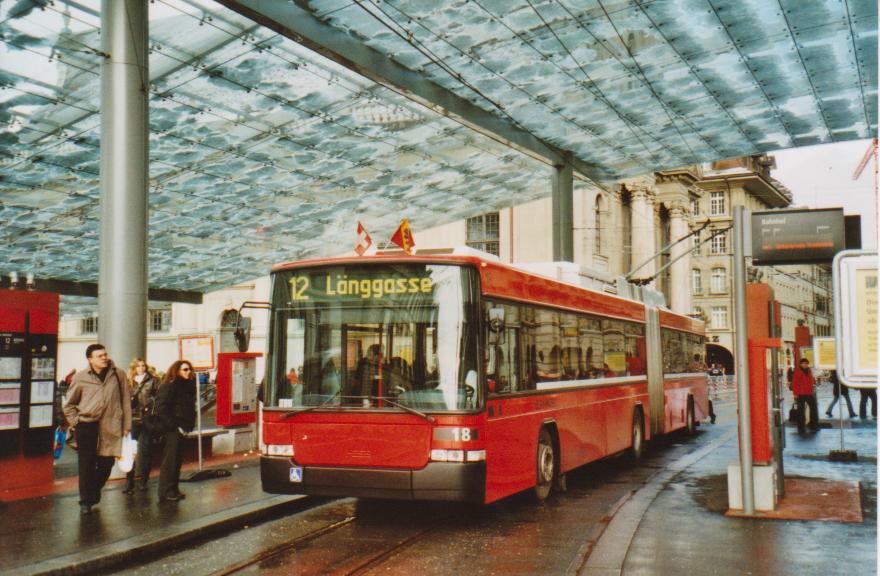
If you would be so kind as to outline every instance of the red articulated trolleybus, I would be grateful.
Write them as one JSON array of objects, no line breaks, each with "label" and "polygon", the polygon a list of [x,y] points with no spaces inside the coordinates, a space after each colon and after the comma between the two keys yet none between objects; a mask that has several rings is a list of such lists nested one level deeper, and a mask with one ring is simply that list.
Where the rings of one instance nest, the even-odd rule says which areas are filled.
[{"label": "red articulated trolleybus", "polygon": [[710,413],[705,373],[692,362],[704,349],[703,323],[647,304],[541,276],[501,263],[488,255],[460,254],[457,249],[444,254],[388,254],[287,263],[274,267],[263,425],[262,486],[266,492],[382,498],[490,502],[531,488],[539,499],[563,484],[565,472],[625,449],[639,457],[651,436],[694,426]]}]

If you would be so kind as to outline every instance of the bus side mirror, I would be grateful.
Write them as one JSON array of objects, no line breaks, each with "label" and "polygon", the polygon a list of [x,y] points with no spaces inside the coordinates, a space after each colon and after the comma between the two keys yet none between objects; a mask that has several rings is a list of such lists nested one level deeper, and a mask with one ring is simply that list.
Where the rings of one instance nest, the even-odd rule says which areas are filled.
[{"label": "bus side mirror", "polygon": [[488,309],[488,316],[487,320],[488,326],[488,344],[493,345],[500,345],[505,343],[504,308],[498,307],[500,308],[492,308]]}]

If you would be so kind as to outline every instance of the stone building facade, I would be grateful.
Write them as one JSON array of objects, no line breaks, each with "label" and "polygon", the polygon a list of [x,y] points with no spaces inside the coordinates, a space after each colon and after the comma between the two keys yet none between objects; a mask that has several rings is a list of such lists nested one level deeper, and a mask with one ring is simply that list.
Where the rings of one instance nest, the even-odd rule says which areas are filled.
[{"label": "stone building facade", "polygon": [[[776,162],[768,155],[732,159],[656,173],[619,182],[611,191],[585,181],[574,182],[574,261],[598,276],[618,277],[633,271],[632,277],[637,280],[653,278],[654,286],[666,295],[668,306],[675,311],[696,316],[706,321],[709,358],[733,370],[734,337],[733,258],[732,233],[722,231],[732,225],[733,208],[743,206],[752,211],[790,207],[792,194],[770,174]],[[416,245],[423,249],[467,244],[497,254],[503,261],[520,263],[545,262],[552,260],[552,200],[548,198],[426,230],[415,230]],[[833,330],[831,315],[831,279],[828,266],[786,266],[752,270],[772,286],[777,299],[782,303],[784,353],[790,359],[794,343],[794,329],[799,320],[810,326],[814,335],[830,335]],[[700,234],[701,246],[694,237],[674,245],[674,241],[709,222]]]}]

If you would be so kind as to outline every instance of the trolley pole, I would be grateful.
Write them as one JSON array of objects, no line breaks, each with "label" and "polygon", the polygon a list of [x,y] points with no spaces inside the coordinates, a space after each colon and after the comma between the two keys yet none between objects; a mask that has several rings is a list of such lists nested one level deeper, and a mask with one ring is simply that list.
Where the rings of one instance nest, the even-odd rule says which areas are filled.
[{"label": "trolley pole", "polygon": [[754,493],[750,401],[750,388],[748,358],[747,314],[746,307],[746,219],[748,215],[743,206],[737,206],[734,211],[733,225],[734,237],[734,277],[736,356],[736,375],[738,391],[739,435],[739,447],[743,514],[748,515],[754,514]]}]

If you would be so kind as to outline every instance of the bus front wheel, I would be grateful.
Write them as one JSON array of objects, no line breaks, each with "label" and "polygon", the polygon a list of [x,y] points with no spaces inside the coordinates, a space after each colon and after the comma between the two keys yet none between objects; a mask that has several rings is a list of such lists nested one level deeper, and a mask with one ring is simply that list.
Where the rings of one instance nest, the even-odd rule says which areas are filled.
[{"label": "bus front wheel", "polygon": [[554,482],[556,473],[556,457],[551,436],[546,428],[542,428],[539,434],[536,458],[536,485],[534,489],[535,497],[539,500],[543,500],[548,497]]}]

